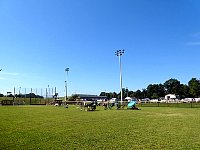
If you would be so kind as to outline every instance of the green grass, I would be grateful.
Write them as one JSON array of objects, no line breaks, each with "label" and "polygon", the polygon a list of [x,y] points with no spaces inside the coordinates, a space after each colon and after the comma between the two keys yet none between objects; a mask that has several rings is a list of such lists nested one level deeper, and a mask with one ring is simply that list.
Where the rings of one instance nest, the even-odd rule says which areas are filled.
[{"label": "green grass", "polygon": [[62,107],[48,106],[0,106],[0,149],[82,149],[151,149],[200,149],[200,125],[199,127],[200,119],[200,108],[185,108],[163,107],[141,107],[143,110],[105,110],[101,107],[98,107],[96,111],[92,112],[88,112],[82,111],[74,106],[71,106],[67,109]]},{"label": "green grass", "polygon": [[172,107],[187,108],[200,108],[200,103],[192,102],[194,103],[143,103],[139,104],[139,106],[144,107]]}]

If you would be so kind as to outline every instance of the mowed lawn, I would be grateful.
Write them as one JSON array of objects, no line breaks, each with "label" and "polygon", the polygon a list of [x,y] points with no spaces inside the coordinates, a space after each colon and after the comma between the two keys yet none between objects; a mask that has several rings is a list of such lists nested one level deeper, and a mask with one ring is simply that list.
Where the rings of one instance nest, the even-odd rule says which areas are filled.
[{"label": "mowed lawn", "polygon": [[141,107],[142,110],[105,110],[101,107],[98,107],[96,111],[91,112],[81,111],[75,106],[70,106],[69,108],[50,106],[0,106],[0,149],[78,149],[174,149],[200,149],[200,108],[149,107]]}]

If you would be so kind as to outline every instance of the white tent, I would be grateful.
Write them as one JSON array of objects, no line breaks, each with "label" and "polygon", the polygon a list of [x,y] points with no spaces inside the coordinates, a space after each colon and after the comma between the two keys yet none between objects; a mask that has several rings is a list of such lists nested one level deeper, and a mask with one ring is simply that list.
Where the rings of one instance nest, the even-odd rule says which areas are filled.
[{"label": "white tent", "polygon": [[130,101],[133,99],[130,97],[126,97],[125,100]]}]

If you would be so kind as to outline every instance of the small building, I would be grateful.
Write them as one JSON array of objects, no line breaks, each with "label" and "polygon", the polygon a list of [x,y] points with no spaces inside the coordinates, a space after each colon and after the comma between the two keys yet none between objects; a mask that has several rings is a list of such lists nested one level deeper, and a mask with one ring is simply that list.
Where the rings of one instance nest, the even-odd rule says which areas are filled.
[{"label": "small building", "polygon": [[118,99],[117,98],[113,98],[107,101],[110,101],[108,102],[114,103],[118,101]]},{"label": "small building", "polygon": [[125,100],[129,102],[134,98],[128,97],[126,97]]},{"label": "small building", "polygon": [[167,94],[166,96],[165,94],[165,99],[168,100],[174,100],[178,97],[174,94]]},{"label": "small building", "polygon": [[100,100],[104,100],[108,97],[104,96],[91,95],[85,94],[76,94],[78,98],[78,99],[87,101],[92,100],[96,100],[94,101]]}]

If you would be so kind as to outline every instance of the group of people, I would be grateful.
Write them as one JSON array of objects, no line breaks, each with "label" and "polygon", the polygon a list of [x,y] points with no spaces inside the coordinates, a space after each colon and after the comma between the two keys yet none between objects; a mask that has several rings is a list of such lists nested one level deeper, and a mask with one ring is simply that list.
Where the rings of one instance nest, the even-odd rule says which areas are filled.
[{"label": "group of people", "polygon": [[111,102],[107,101],[103,102],[102,106],[104,106],[105,111],[106,109],[110,109],[115,106],[116,106],[116,109],[124,109],[127,105],[127,109],[139,110],[138,109],[136,106],[136,102],[137,104],[136,100],[133,99],[127,103],[122,103],[121,105],[121,103],[117,101],[115,102]]},{"label": "group of people", "polygon": [[80,103],[81,110],[91,111],[89,110],[93,111],[96,110],[97,102],[98,101],[84,101]]},{"label": "group of people", "polygon": [[[122,104],[119,102],[118,101],[114,102],[105,101],[102,103],[101,104],[104,108],[104,110],[108,109],[112,109],[115,106],[117,110],[120,109],[124,109],[126,107],[128,108],[126,109],[139,110],[136,106],[136,101],[134,99],[129,102],[127,103],[122,103]],[[89,100],[91,101],[85,101],[79,102],[79,103],[81,110],[89,111],[93,111],[97,109],[96,108],[98,105],[97,101],[93,100]]]}]

